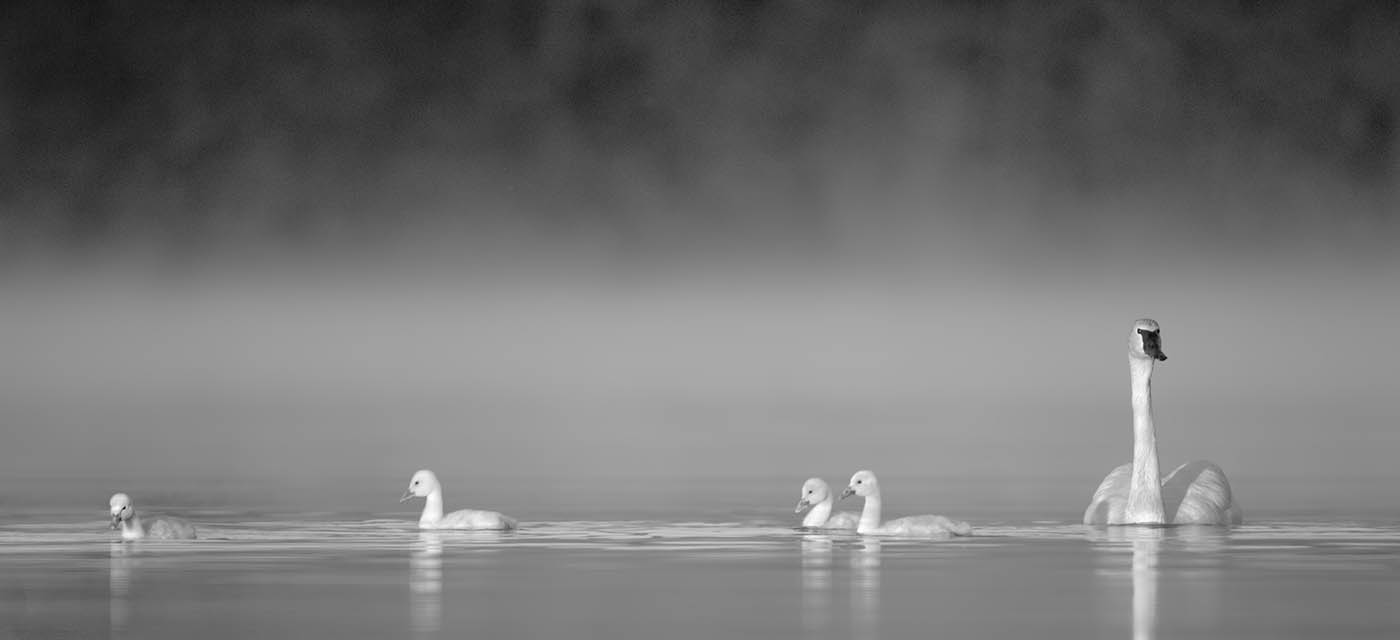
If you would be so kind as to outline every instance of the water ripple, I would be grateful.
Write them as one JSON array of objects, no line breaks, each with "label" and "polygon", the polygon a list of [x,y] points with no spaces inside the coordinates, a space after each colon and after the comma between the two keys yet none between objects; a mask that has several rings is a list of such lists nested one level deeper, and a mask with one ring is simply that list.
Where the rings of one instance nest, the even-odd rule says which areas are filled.
[{"label": "water ripple", "polygon": [[[447,548],[463,550],[493,550],[524,548],[753,553],[789,549],[801,540],[803,533],[785,525],[763,522],[684,522],[633,520],[625,521],[561,521],[531,522],[514,532],[438,531]],[[330,550],[402,550],[419,539],[416,523],[400,519],[324,520],[319,513],[302,518],[257,519],[236,513],[243,518],[198,524],[200,540],[177,542],[141,542],[144,548],[214,552],[224,550],[282,552],[311,549]],[[1400,526],[1394,523],[1339,522],[1333,523],[1279,521],[1251,524],[1228,530],[1193,527],[1159,528],[1166,543],[1188,550],[1258,552],[1330,547],[1355,551],[1400,549]],[[1042,522],[1029,523],[993,522],[976,525],[977,536],[948,540],[886,540],[887,547],[894,550],[975,545],[981,547],[1042,542],[1090,543],[1107,549],[1128,548],[1136,531],[1154,531],[1150,528],[1094,528],[1072,523]],[[103,519],[77,522],[21,522],[0,526],[0,554],[47,553],[66,550],[89,550],[116,537]],[[862,538],[853,533],[825,534],[836,544],[855,544]]]}]

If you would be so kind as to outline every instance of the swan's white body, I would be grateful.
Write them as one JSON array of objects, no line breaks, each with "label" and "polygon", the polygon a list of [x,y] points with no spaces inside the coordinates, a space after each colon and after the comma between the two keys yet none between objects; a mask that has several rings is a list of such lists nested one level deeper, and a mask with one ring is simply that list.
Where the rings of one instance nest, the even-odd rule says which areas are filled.
[{"label": "swan's white body", "polygon": [[856,529],[857,533],[864,535],[884,535],[914,537],[935,537],[968,536],[972,535],[972,528],[968,523],[954,520],[938,515],[926,515],[906,517],[882,522],[882,502],[878,481],[873,473],[867,470],[862,470],[853,475],[850,483],[841,498],[854,494],[864,498],[864,506]]},{"label": "swan's white body", "polygon": [[1130,338],[1130,365],[1134,436],[1134,461],[1114,469],[1100,484],[1084,514],[1084,523],[1089,525],[1170,524],[1227,525],[1242,523],[1242,511],[1233,498],[1227,478],[1220,467],[1208,461],[1193,461],[1179,466],[1164,478],[1160,475],[1151,405],[1150,383],[1156,359],[1166,360],[1160,349],[1160,327],[1155,321],[1144,319],[1136,322]]},{"label": "swan's white body", "polygon": [[828,485],[823,479],[813,477],[804,483],[800,497],[794,513],[808,512],[802,521],[802,528],[817,529],[856,530],[860,517],[852,512],[843,512],[832,514],[835,500]]},{"label": "swan's white body", "polygon": [[443,514],[443,504],[442,487],[434,473],[427,469],[416,472],[410,481],[410,486],[399,502],[406,501],[414,497],[425,497],[425,506],[419,521],[419,529],[494,530],[512,530],[517,528],[518,524],[516,520],[497,512],[466,509]]},{"label": "swan's white body", "polygon": [[143,520],[136,514],[132,500],[127,494],[117,493],[112,496],[109,502],[113,529],[120,529],[122,540],[157,539],[161,540],[196,539],[196,528],[189,522],[183,519],[169,516],[150,516]]}]

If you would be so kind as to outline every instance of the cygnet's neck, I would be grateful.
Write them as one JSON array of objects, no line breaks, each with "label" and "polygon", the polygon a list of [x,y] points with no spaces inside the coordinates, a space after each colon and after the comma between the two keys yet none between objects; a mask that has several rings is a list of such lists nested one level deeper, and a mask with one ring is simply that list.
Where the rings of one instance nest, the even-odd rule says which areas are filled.
[{"label": "cygnet's neck", "polygon": [[829,519],[834,506],[834,500],[829,494],[824,500],[812,506],[802,521],[802,527],[815,528],[821,527],[826,524]]},{"label": "cygnet's neck", "polygon": [[1160,524],[1164,522],[1164,511],[1161,494],[1161,481],[1151,404],[1150,382],[1155,363],[1153,359],[1130,356],[1131,391],[1134,437],[1134,452],[1127,506],[1125,516],[1126,524]]},{"label": "cygnet's neck", "polygon": [[122,538],[127,540],[138,539],[144,537],[144,531],[142,527],[138,516],[134,514],[129,518],[122,520],[120,524]]},{"label": "cygnet's neck", "polygon": [[862,533],[878,529],[881,523],[881,496],[877,490],[864,498],[864,503],[857,529],[858,532]]},{"label": "cygnet's neck", "polygon": [[426,524],[435,523],[441,520],[443,516],[443,500],[441,486],[435,488],[426,496],[425,505],[420,520],[420,524]]}]

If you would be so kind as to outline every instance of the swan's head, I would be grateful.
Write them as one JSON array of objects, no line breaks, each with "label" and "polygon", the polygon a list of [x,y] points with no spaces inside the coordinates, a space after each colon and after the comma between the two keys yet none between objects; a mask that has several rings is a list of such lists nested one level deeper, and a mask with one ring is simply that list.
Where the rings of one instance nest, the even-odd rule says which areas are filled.
[{"label": "swan's head", "polygon": [[829,486],[823,479],[814,477],[806,480],[802,487],[798,503],[795,509],[795,513],[801,513],[813,506],[821,503],[829,499],[831,495]]},{"label": "swan's head", "polygon": [[427,469],[423,469],[416,472],[410,480],[408,488],[399,501],[404,502],[415,497],[426,497],[435,490],[440,488],[438,480],[433,472]]},{"label": "swan's head", "polygon": [[134,507],[131,499],[126,493],[117,493],[112,496],[109,502],[110,506],[110,512],[112,519],[112,528],[118,528],[121,522],[128,520],[134,515]]},{"label": "swan's head", "polygon": [[1168,357],[1162,352],[1161,333],[1160,327],[1156,321],[1149,319],[1140,319],[1135,322],[1129,338],[1130,355],[1136,358],[1165,361]]},{"label": "swan's head", "polygon": [[857,495],[863,497],[867,497],[878,493],[878,482],[875,475],[870,470],[861,470],[853,475],[848,486],[842,494],[841,498],[845,498],[851,495]]}]

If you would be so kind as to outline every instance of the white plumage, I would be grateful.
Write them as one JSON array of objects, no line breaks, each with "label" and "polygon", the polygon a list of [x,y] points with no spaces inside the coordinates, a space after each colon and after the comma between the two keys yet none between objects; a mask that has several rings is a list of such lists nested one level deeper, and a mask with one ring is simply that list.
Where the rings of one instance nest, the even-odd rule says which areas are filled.
[{"label": "white plumage", "polygon": [[864,504],[857,528],[857,533],[864,535],[885,535],[915,537],[937,537],[968,536],[972,535],[972,528],[968,523],[950,519],[940,515],[925,515],[900,518],[885,522],[881,521],[882,499],[878,481],[872,471],[862,470],[853,475],[849,485],[843,493],[842,498],[852,495],[864,497]]},{"label": "white plumage", "polygon": [[835,501],[828,484],[822,479],[814,477],[804,481],[799,500],[794,513],[808,512],[802,522],[802,528],[819,529],[856,530],[860,516],[852,512],[832,513]]},{"label": "white plumage", "polygon": [[1151,524],[1229,525],[1242,523],[1242,511],[1234,499],[1228,480],[1220,467],[1212,462],[1201,460],[1185,463],[1163,478],[1159,472],[1154,423],[1151,410],[1150,382],[1156,361],[1167,359],[1161,348],[1160,326],[1154,320],[1144,319],[1135,322],[1129,338],[1129,353],[1134,433],[1134,460],[1111,471],[1097,488],[1084,514],[1084,523],[1092,525]]},{"label": "white plumage", "polygon": [[494,511],[476,510],[466,509],[443,514],[442,486],[432,471],[424,469],[416,472],[411,479],[408,489],[402,497],[400,503],[416,497],[426,498],[425,506],[419,521],[420,529],[497,530],[512,530],[517,528],[518,523],[515,519]]},{"label": "white plumage", "polygon": [[112,529],[121,529],[121,536],[124,540],[155,539],[165,540],[186,539],[193,539],[197,538],[195,527],[186,520],[170,516],[149,515],[143,519],[137,515],[131,498],[126,493],[117,493],[112,496],[109,502],[112,521]]}]

